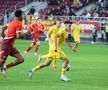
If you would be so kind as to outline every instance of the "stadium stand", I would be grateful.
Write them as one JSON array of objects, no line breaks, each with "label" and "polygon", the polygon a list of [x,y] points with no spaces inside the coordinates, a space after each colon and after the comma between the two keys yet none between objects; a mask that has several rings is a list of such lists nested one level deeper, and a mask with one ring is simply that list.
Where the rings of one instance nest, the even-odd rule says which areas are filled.
[{"label": "stadium stand", "polygon": [[[7,4],[4,4],[4,1],[2,0],[0,2],[1,3],[0,6],[1,7],[3,8],[1,10],[4,12],[0,13],[0,17],[2,21],[0,22],[6,22],[10,21],[12,17],[12,13],[10,16],[10,13],[15,11],[17,9],[22,8],[24,10],[28,9],[29,10],[30,10],[33,5],[34,7],[35,13],[28,13],[29,11],[27,11],[26,16],[27,18],[29,14],[30,16],[30,18],[36,16],[34,15],[39,15],[41,18],[51,20],[57,19],[66,20],[70,20],[75,21],[76,19],[83,22],[84,26],[84,28],[88,28],[88,26],[90,30],[92,28],[91,23],[92,21],[92,25],[94,23],[96,23],[99,28],[99,30],[104,30],[104,27],[106,23],[108,20],[108,12],[107,7],[108,1],[106,0],[98,0],[100,1],[96,0],[24,0],[26,1],[19,0],[14,1],[16,2],[11,2],[14,0],[10,0],[8,3],[8,0],[5,3]],[[46,2],[47,4],[43,5],[45,4],[38,4],[38,8],[35,3],[31,4],[31,2]],[[88,11],[87,9],[84,9],[87,6],[91,4],[91,2],[94,6]],[[79,14],[81,15],[77,15],[77,12],[81,9],[83,9],[83,11],[83,12]],[[89,35],[85,34],[86,35],[81,35],[85,37],[90,37]],[[85,25],[85,22],[89,24],[87,25]],[[6,16],[6,18],[4,18],[2,17]],[[8,20],[8,16],[9,18],[10,20]],[[44,22],[47,23],[49,22]],[[7,17],[7,21],[6,19]],[[100,35],[99,37],[101,37]]]}]

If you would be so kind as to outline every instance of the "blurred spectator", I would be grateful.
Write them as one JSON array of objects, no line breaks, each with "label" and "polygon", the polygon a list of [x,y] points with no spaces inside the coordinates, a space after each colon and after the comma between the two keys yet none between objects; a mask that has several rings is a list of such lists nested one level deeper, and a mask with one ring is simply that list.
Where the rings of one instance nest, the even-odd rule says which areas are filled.
[{"label": "blurred spectator", "polygon": [[34,15],[35,11],[35,9],[33,5],[30,9],[29,14],[30,14]]},{"label": "blurred spectator", "polygon": [[71,8],[69,8],[69,11],[68,16],[76,16],[76,15],[73,9]]},{"label": "blurred spectator", "polygon": [[85,17],[90,18],[91,16],[91,14],[89,10],[86,15],[85,16]]},{"label": "blurred spectator", "polygon": [[99,17],[99,15],[97,11],[94,11],[92,15],[92,17]]},{"label": "blurred spectator", "polygon": [[107,45],[108,43],[108,21],[106,25],[105,24],[105,28],[106,40]]},{"label": "blurred spectator", "polygon": [[97,31],[97,29],[95,25],[94,24],[92,31],[92,42],[90,43],[95,44],[96,43]]}]

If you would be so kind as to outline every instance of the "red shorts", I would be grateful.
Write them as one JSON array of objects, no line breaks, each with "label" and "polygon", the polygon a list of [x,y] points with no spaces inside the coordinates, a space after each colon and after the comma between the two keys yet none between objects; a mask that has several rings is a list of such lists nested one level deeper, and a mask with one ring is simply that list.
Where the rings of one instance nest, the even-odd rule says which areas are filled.
[{"label": "red shorts", "polygon": [[33,34],[32,38],[32,42],[35,43],[40,40],[38,39],[40,38],[36,38]]},{"label": "red shorts", "polygon": [[7,39],[4,39],[2,42],[1,51],[0,55],[0,59],[6,60],[8,56],[8,55],[13,56],[18,53],[19,55],[20,52],[11,44],[11,40]]}]

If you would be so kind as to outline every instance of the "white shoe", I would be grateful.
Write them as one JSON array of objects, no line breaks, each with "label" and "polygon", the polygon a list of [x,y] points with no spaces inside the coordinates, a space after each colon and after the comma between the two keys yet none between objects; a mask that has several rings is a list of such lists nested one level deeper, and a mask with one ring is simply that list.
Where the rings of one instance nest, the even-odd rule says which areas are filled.
[{"label": "white shoe", "polygon": [[37,53],[34,53],[34,56],[37,56]]},{"label": "white shoe", "polygon": [[69,78],[65,76],[61,76],[61,80],[64,81],[70,81],[70,79]]},{"label": "white shoe", "polygon": [[92,41],[91,43],[94,44],[96,43]]},{"label": "white shoe", "polygon": [[66,71],[69,71],[70,69],[70,65],[68,64],[66,68]]},{"label": "white shoe", "polygon": [[4,66],[0,68],[1,70],[2,75],[5,79],[6,77],[6,66]]},{"label": "white shoe", "polygon": [[24,58],[27,54],[27,51],[24,52]]},{"label": "white shoe", "polygon": [[29,78],[32,79],[33,73],[33,71],[31,69],[29,72]]}]

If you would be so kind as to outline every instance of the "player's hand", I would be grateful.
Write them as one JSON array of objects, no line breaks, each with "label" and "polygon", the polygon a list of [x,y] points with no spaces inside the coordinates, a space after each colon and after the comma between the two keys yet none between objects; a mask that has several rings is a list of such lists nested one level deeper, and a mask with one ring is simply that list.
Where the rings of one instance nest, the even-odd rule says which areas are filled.
[{"label": "player's hand", "polygon": [[75,53],[78,51],[74,48],[72,48],[72,51]]},{"label": "player's hand", "polygon": [[31,34],[31,30],[27,30],[27,34]]},{"label": "player's hand", "polygon": [[50,38],[49,41],[52,45],[53,41],[52,38],[51,40]]},{"label": "player's hand", "polygon": [[57,52],[57,49],[55,49],[55,52]]},{"label": "player's hand", "polygon": [[0,37],[0,43],[4,40],[2,39],[4,38]]}]

